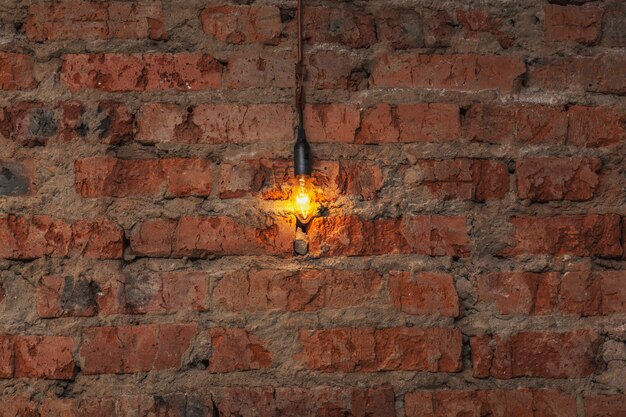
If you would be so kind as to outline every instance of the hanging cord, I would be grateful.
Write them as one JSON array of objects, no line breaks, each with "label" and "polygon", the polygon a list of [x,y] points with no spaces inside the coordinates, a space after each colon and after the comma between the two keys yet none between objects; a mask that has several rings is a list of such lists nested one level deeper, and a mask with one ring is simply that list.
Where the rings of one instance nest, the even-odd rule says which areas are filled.
[{"label": "hanging cord", "polygon": [[301,129],[303,126],[304,91],[303,87],[305,76],[305,69],[303,61],[302,32],[303,19],[302,18],[302,0],[298,0],[297,3],[297,47],[297,61],[295,70],[296,82],[296,95],[295,99],[298,116],[298,125]]},{"label": "hanging cord", "polygon": [[297,49],[298,59],[296,65],[296,93],[295,102],[298,116],[298,125],[296,129],[296,140],[294,146],[294,173],[296,177],[303,176],[310,176],[312,172],[312,157],[310,147],[307,141],[304,126],[304,119],[303,115],[304,103],[304,91],[303,87],[305,76],[305,68],[303,60],[302,41],[302,0],[298,0],[297,12],[298,38]]}]

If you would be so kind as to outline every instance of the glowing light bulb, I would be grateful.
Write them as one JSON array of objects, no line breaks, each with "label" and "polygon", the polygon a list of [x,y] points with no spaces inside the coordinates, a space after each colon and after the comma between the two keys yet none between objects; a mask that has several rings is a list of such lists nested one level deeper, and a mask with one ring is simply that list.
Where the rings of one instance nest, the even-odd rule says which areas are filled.
[{"label": "glowing light bulb", "polygon": [[301,223],[306,224],[313,218],[316,213],[315,193],[306,176],[300,176],[297,178],[298,184],[294,192],[294,211],[297,218]]}]

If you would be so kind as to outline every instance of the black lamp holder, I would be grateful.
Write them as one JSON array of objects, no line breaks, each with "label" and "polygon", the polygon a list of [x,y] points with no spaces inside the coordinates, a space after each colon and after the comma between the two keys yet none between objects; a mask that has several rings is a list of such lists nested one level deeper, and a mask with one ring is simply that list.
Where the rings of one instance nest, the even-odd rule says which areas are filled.
[{"label": "black lamp holder", "polygon": [[296,177],[301,176],[309,176],[312,172],[312,157],[310,147],[307,141],[303,121],[304,94],[303,87],[306,71],[303,61],[302,42],[302,9],[301,0],[298,0],[297,7],[297,14],[298,36],[297,42],[298,56],[295,72],[296,72],[296,99],[295,99],[298,116],[298,126],[295,131],[296,141],[294,147],[294,173]]}]

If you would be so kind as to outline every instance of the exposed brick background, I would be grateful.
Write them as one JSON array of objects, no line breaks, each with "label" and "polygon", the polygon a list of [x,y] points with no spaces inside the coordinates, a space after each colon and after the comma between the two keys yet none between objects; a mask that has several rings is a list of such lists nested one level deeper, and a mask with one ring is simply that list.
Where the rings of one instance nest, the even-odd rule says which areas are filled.
[{"label": "exposed brick background", "polygon": [[0,417],[626,417],[626,4],[623,0],[355,1],[305,0],[306,129],[315,157],[313,180],[324,209],[305,231],[299,230],[287,203],[293,184],[291,153],[297,116],[293,106],[296,29],[295,1],[110,0],[6,1],[0,10]]}]

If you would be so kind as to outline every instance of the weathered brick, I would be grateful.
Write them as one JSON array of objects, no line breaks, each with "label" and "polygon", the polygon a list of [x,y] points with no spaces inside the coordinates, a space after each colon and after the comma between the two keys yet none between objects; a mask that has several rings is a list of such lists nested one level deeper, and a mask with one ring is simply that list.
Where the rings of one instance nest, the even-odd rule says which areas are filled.
[{"label": "weathered brick", "polygon": [[430,192],[444,199],[461,199],[472,200],[481,202],[492,199],[500,199],[505,196],[509,188],[508,168],[505,164],[487,160],[457,159],[449,160],[420,160],[417,164],[422,172],[423,182]]},{"label": "weathered brick", "polygon": [[144,38],[159,39],[164,37],[162,7],[160,2],[134,2],[130,3],[118,1],[99,3],[84,1],[64,1],[44,4],[36,3],[30,5],[25,25],[25,33],[28,38],[35,41],[58,40],[88,40],[121,38],[122,39],[140,39]]},{"label": "weathered brick", "polygon": [[568,272],[563,276],[559,293],[559,311],[563,314],[575,314],[585,316],[593,316],[626,313],[626,271],[587,271],[585,272]]},{"label": "weathered brick", "polygon": [[560,276],[558,272],[535,273],[529,272],[505,272],[480,275],[477,278],[477,293],[479,301],[494,302],[497,310],[500,314],[548,315],[554,312],[559,292]]},{"label": "weathered brick", "polygon": [[317,256],[352,256],[377,255],[395,253],[414,253],[427,254],[433,256],[467,256],[469,240],[467,233],[466,221],[465,217],[452,217],[423,215],[392,219],[363,220],[355,216],[341,217],[314,218],[309,229],[309,246],[310,254]]},{"label": "weathered brick", "polygon": [[24,160],[0,160],[0,196],[20,196],[32,194],[36,191],[36,161],[32,159]]},{"label": "weathered brick", "polygon": [[590,395],[584,398],[584,407],[585,417],[624,417],[626,408],[626,395]]},{"label": "weathered brick", "polygon": [[[254,194],[262,192],[265,198],[272,199],[274,195],[289,195],[293,186],[293,165],[291,160],[245,160],[234,163],[224,163],[220,164],[219,181],[219,195],[221,199],[236,198],[249,194]],[[382,188],[383,176],[381,167],[375,162],[344,160],[339,162],[329,161],[315,161],[312,176],[313,183],[322,190],[320,197],[326,200],[333,200],[339,195],[346,195],[359,196],[363,199],[368,200],[375,198],[377,192]]]},{"label": "weathered brick", "polygon": [[553,315],[561,314],[566,315],[597,316],[616,314],[626,312],[626,286],[623,285],[625,277],[624,271],[586,271],[584,272],[568,272],[561,277],[558,272],[537,273],[525,272],[511,272],[487,274],[478,277],[478,287],[477,292],[479,301],[495,302],[495,307],[500,314]]},{"label": "weathered brick", "polygon": [[81,279],[74,279],[69,276],[43,276],[36,289],[36,296],[37,312],[39,316],[45,318],[68,317],[87,317],[96,315],[98,311],[98,307],[96,303],[96,296],[98,289],[95,283]]},{"label": "weathered brick", "polygon": [[272,362],[271,353],[265,348],[265,342],[242,328],[213,328],[208,331],[211,341],[212,350],[208,367],[209,372],[229,372],[250,370],[268,368]]},{"label": "weathered brick", "polygon": [[421,103],[417,104],[399,104],[395,105],[383,104],[365,110],[362,114],[361,128],[356,139],[357,143],[378,144],[376,143],[399,142],[407,143],[414,142],[448,142],[459,138],[460,132],[460,115],[458,105],[443,103]]},{"label": "weathered brick", "polygon": [[526,71],[523,59],[518,57],[474,55],[433,55],[397,54],[383,56],[376,64],[372,72],[371,83],[373,87],[395,87],[441,89],[464,91],[475,91],[495,89],[507,94],[517,90]]},{"label": "weathered brick", "polygon": [[293,111],[291,106],[282,104],[253,104],[249,105],[229,104],[201,104],[188,109],[175,104],[157,103],[150,103],[142,106],[138,115],[138,131],[135,139],[143,143],[162,143],[166,142],[211,144],[224,143],[249,143],[283,141],[289,141],[294,139],[293,120]]},{"label": "weathered brick", "polygon": [[518,197],[522,199],[528,199],[535,202],[542,202],[559,200],[582,201],[590,200],[596,196],[600,182],[600,171],[603,163],[597,158],[569,158],[535,157],[516,162],[517,188]]},{"label": "weathered brick", "polygon": [[38,408],[38,404],[34,401],[22,396],[4,396],[0,398],[0,402],[3,406],[0,412],[0,416],[5,417],[40,417]]},{"label": "weathered brick", "polygon": [[592,57],[580,56],[559,58],[559,57],[542,59],[529,66],[528,87],[545,91],[565,91],[569,90],[611,94],[626,94],[626,72],[622,71],[626,64],[626,57],[622,54],[614,54],[612,55],[600,55]]},{"label": "weathered brick", "polygon": [[269,5],[242,5],[238,6],[232,5],[209,5],[203,9],[200,18],[204,32],[215,37],[222,42],[234,44],[253,43],[261,43],[275,45],[279,43],[282,26],[279,7]]},{"label": "weathered brick", "polygon": [[5,379],[12,378],[14,374],[14,359],[15,355],[14,340],[14,336],[0,335],[0,379]]},{"label": "weathered brick", "polygon": [[360,126],[361,122],[360,110],[358,105],[348,104],[311,104],[304,107],[304,124],[308,140],[312,142],[349,143],[353,143],[355,140],[356,133]]},{"label": "weathered brick", "polygon": [[353,7],[344,7],[341,5],[335,5],[331,6],[313,6],[305,7],[303,13],[303,29],[307,42],[316,43],[336,43],[344,45],[350,48],[366,48],[376,43],[377,39],[376,32],[376,27],[374,18],[371,14]]},{"label": "weathered brick", "polygon": [[395,398],[393,389],[388,387],[366,388],[354,388],[350,387],[342,388],[321,386],[312,388],[254,388],[236,387],[225,390],[222,395],[217,407],[221,413],[228,416],[257,417],[290,416],[308,417],[329,416],[341,416],[348,415],[352,417],[395,417]]},{"label": "weathered brick", "polygon": [[474,366],[474,376],[479,377],[491,376],[500,379],[507,379],[521,377],[560,378],[579,378],[591,375],[597,369],[596,358],[601,340],[598,333],[592,330],[578,330],[566,333],[542,332],[524,332],[506,336],[481,337],[473,338],[472,349],[472,359]]},{"label": "weathered brick", "polygon": [[226,86],[233,89],[256,88],[292,88],[295,84],[295,73],[296,55],[291,51],[284,52],[275,52],[271,54],[259,52],[240,52],[232,55],[229,59],[224,82]]},{"label": "weathered brick", "polygon": [[405,395],[405,417],[477,416],[481,414],[496,417],[570,417],[576,415],[576,400],[575,396],[555,390],[539,390],[517,389],[519,390],[459,391],[454,390],[426,391],[415,391]]},{"label": "weathered brick", "polygon": [[447,274],[423,272],[415,274],[414,276],[407,272],[392,272],[389,276],[389,291],[392,302],[398,310],[410,314],[428,315],[433,314],[449,317],[457,317],[459,314],[459,302],[452,275]]},{"label": "weathered brick", "polygon": [[72,338],[68,337],[52,336],[14,336],[15,350],[15,377],[19,378],[21,377],[51,379],[69,380],[74,379],[75,371],[75,363],[73,357],[73,350],[74,344]]},{"label": "weathered brick", "polygon": [[279,220],[271,225],[259,228],[239,222],[233,218],[224,216],[206,217],[185,216],[177,220],[167,220],[163,219],[151,220],[141,223],[130,236],[130,246],[133,253],[143,256],[162,257],[199,257],[233,255],[279,255],[286,256],[292,254],[293,232],[293,226],[289,221]]},{"label": "weathered brick", "polygon": [[472,141],[500,143],[515,142],[534,144],[544,143],[549,144],[564,144],[568,133],[568,122],[567,115],[561,107],[538,105],[525,105],[516,104],[512,105],[486,104],[473,104],[466,114],[464,124],[465,135]]},{"label": "weathered brick", "polygon": [[83,331],[83,339],[79,354],[82,359],[82,372],[88,375],[95,374],[119,374],[178,368],[182,366],[182,357],[189,348],[192,341],[198,332],[197,324],[159,324],[115,327],[102,327],[88,328]]},{"label": "weathered brick", "polygon": [[525,254],[533,254],[562,255],[569,254],[577,256],[597,256],[607,258],[614,258],[622,255],[621,236],[621,221],[619,216],[614,214],[591,214],[583,216],[563,216],[543,217],[523,216],[511,218],[511,222],[514,228],[513,239],[513,246],[509,247],[502,251],[503,256],[511,256]]},{"label": "weathered brick", "polygon": [[461,368],[461,356],[462,334],[457,330],[438,328],[419,329],[414,327],[408,328],[393,328],[377,329],[369,327],[361,328],[340,328],[313,331],[301,330],[299,337],[304,351],[298,356],[309,368],[325,372],[370,372],[394,370],[415,370],[433,372],[458,372]]},{"label": "weathered brick", "polygon": [[[296,55],[290,51],[255,52],[248,51],[234,53],[229,59],[224,82],[225,86],[232,89],[267,88],[292,89],[295,84],[295,73]],[[303,57],[307,68],[306,85],[314,89],[325,89],[356,90],[365,88],[367,81],[367,75],[363,68],[363,64],[357,55],[333,50],[318,50]]]},{"label": "weathered brick", "polygon": [[486,34],[490,35],[495,38],[502,48],[507,49],[512,46],[515,40],[515,36],[509,32],[511,32],[501,18],[497,17],[488,10],[479,10],[475,9],[469,10],[464,10],[460,9],[456,11],[456,18],[466,39],[478,40]]},{"label": "weathered brick", "polygon": [[208,196],[211,192],[211,185],[213,178],[213,164],[210,160],[194,158],[180,158],[129,160],[122,160],[109,157],[94,157],[75,161],[75,184],[77,193],[84,197],[99,197],[103,196],[122,197],[128,197],[145,195],[158,196]]},{"label": "weathered brick", "polygon": [[0,90],[22,90],[31,89],[37,86],[37,82],[34,77],[34,62],[31,56],[23,54],[2,51],[0,54]]},{"label": "weathered brick", "polygon": [[569,144],[580,146],[592,147],[607,146],[626,142],[626,113],[615,108],[609,107],[596,107],[572,106],[568,111],[569,122],[567,134]]},{"label": "weathered brick", "polygon": [[211,89],[220,88],[223,65],[207,54],[186,53],[172,54],[163,53],[143,54],[122,54],[118,53],[102,54],[70,54],[64,56],[61,77],[71,91],[78,91],[82,89],[96,89],[106,91],[119,91],[123,92],[172,90],[185,91]]},{"label": "weathered brick", "polygon": [[420,7],[419,13],[415,8],[407,7],[382,7],[374,13],[378,38],[379,42],[386,42],[394,49],[410,49],[427,47],[432,48],[449,46],[452,39],[457,32],[457,26],[448,12],[444,10],[432,10]]},{"label": "weathered brick", "polygon": [[571,41],[589,45],[597,43],[602,33],[602,25],[603,9],[599,7],[590,5],[580,6],[569,5],[565,6],[553,5],[544,5],[544,20],[546,39],[553,41]]},{"label": "weathered brick", "polygon": [[118,259],[122,257],[124,231],[108,219],[86,220],[79,220],[72,224],[46,216],[40,215],[29,217],[10,215],[0,219],[0,240],[7,243],[0,248],[0,258],[25,260],[34,259],[46,256],[63,257],[74,255],[82,255],[90,258],[101,259]]},{"label": "weathered brick", "polygon": [[208,311],[209,277],[207,273],[190,271],[181,271],[179,272],[142,273],[128,273],[114,277],[103,283],[97,296],[97,302],[100,314],[141,314],[159,312],[173,312],[194,310],[199,311]]},{"label": "weathered brick", "polygon": [[278,270],[255,270],[247,271],[239,270],[227,273],[219,282],[213,292],[214,305],[220,305],[231,311],[263,311],[276,309],[290,311],[317,311],[321,309],[341,309],[362,304],[379,296],[382,284],[380,275],[372,270],[363,271],[326,269],[292,271]]}]

